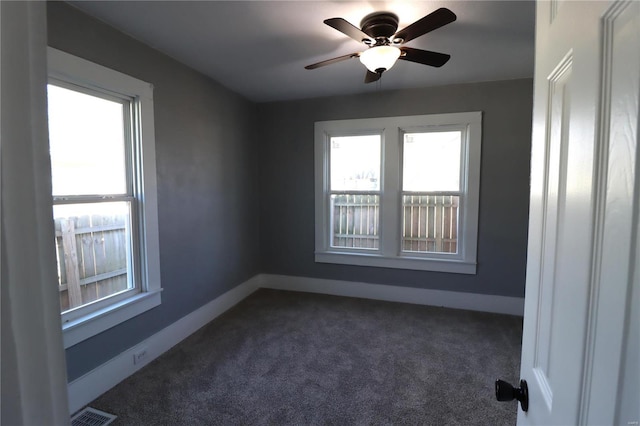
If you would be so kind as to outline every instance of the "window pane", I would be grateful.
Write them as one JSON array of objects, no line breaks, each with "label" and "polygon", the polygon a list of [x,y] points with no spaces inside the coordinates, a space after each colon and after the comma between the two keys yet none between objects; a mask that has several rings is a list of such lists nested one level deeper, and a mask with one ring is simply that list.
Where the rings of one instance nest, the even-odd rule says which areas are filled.
[{"label": "window pane", "polygon": [[438,191],[460,191],[461,131],[450,132],[406,133],[404,137],[403,156],[403,191],[429,192]]},{"label": "window pane", "polygon": [[50,150],[52,167],[53,196],[68,195],[117,194],[126,194],[126,171],[123,104],[50,84],[48,88],[48,111]]},{"label": "window pane", "polygon": [[133,288],[131,257],[131,218],[129,202],[104,202],[102,203],[55,205],[53,209],[56,233],[56,243],[61,311],[64,312]]},{"label": "window pane", "polygon": [[331,137],[330,166],[331,190],[338,191],[347,190],[380,190],[381,140],[380,135],[368,135],[363,136]]},{"label": "window pane", "polygon": [[331,247],[375,249],[379,249],[379,195],[349,194],[333,194],[331,197],[331,220],[332,224]]},{"label": "window pane", "polygon": [[457,253],[458,239],[458,216],[459,196],[415,195],[403,195],[403,220],[402,251],[411,252]]}]

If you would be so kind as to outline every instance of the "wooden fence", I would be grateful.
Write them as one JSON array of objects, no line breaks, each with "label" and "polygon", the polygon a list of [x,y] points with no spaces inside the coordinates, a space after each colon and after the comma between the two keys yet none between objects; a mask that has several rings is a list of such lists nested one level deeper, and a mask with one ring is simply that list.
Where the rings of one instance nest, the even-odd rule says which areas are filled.
[{"label": "wooden fence", "polygon": [[[459,196],[450,195],[423,195],[403,195],[402,220],[402,251],[419,252],[457,253]],[[379,248],[379,196],[364,194],[334,194],[332,198],[332,211],[333,239],[332,243],[334,247],[357,248]]]},{"label": "wooden fence", "polygon": [[419,252],[457,253],[458,223],[458,209],[459,197],[451,195],[403,195],[403,202],[402,226],[403,226],[402,251]]},{"label": "wooden fence", "polygon": [[63,312],[128,289],[127,260],[129,256],[128,219],[127,215],[85,215],[75,217],[55,218],[57,256],[59,276],[59,286],[61,310]]},{"label": "wooden fence", "polygon": [[372,248],[374,249],[379,247],[379,237],[378,233],[379,223],[379,195],[347,194],[337,194],[332,196],[333,222],[333,240],[332,245],[336,247],[361,248]]}]

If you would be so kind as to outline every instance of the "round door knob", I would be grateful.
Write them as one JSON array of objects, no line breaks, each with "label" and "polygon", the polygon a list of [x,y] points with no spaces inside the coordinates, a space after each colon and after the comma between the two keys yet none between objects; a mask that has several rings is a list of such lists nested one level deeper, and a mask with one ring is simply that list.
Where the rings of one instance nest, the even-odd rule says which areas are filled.
[{"label": "round door knob", "polygon": [[520,380],[520,387],[516,388],[507,382],[499,379],[495,383],[495,387],[496,397],[498,401],[510,401],[515,399],[519,401],[523,411],[528,411],[528,388],[526,380]]}]

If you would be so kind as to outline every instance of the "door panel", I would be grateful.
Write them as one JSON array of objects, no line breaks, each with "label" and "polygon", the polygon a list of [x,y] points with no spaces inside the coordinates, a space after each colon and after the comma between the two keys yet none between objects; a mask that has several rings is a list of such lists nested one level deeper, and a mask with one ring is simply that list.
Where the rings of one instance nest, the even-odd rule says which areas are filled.
[{"label": "door panel", "polygon": [[566,190],[567,147],[569,130],[571,69],[572,61],[571,55],[567,55],[549,78],[548,93],[548,118],[549,126],[545,143],[546,169],[546,179],[543,197],[544,213],[542,228],[542,249],[540,265],[539,298],[537,317],[536,344],[534,363],[535,380],[547,406],[551,408],[553,404],[553,391],[550,364],[554,350],[552,322],[554,307],[555,287],[557,260],[557,249],[561,235],[558,230],[563,228],[564,214],[564,194]]},{"label": "door panel", "polygon": [[[617,372],[622,368],[621,354],[623,350],[625,329],[629,328],[625,314],[632,308],[625,300],[631,297],[633,285],[639,286],[637,275],[634,282],[633,270],[639,254],[633,252],[632,248],[637,240],[638,214],[637,210],[638,196],[638,101],[640,90],[640,3],[619,3],[610,8],[603,17],[603,30],[601,36],[603,49],[602,80],[602,92],[600,102],[600,126],[599,155],[600,185],[596,209],[596,237],[594,249],[593,280],[590,329],[594,330],[586,348],[592,363],[585,368],[585,381],[593,386],[585,393],[582,421],[588,424],[609,424],[616,416],[616,401],[622,398]],[[616,423],[626,425],[640,420],[636,410],[636,417],[625,420],[618,418]],[[636,388],[636,403],[640,406],[640,397]],[[635,365],[640,362],[636,354]]]},{"label": "door panel", "polygon": [[536,58],[532,147],[529,241],[521,378],[529,383],[529,412],[518,411],[518,423],[523,425],[584,424],[613,424],[624,373],[621,360],[630,318],[627,298],[638,281],[632,274],[637,257],[634,250],[638,231],[638,175],[637,170],[638,106],[640,74],[640,2],[574,2],[540,1],[537,5]]}]

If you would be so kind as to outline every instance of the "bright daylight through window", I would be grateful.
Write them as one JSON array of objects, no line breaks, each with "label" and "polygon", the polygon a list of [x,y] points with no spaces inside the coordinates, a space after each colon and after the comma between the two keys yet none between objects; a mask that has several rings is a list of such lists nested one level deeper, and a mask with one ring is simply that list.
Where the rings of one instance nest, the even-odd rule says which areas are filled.
[{"label": "bright daylight through window", "polygon": [[55,241],[59,279],[57,285],[67,347],[160,304],[157,238],[157,214],[155,202],[155,166],[152,105],[151,86],[138,80],[50,48],[49,52],[48,117],[52,180],[53,212],[56,234]]},{"label": "bright daylight through window", "polygon": [[132,204],[134,200],[131,182],[127,182],[131,155],[124,155],[131,145],[125,136],[125,122],[130,106],[130,101],[105,99],[97,93],[88,94],[54,85],[48,85],[49,132],[57,250],[61,307],[62,313],[137,287],[139,280],[134,280],[132,225]]},{"label": "bright daylight through window", "polygon": [[[332,137],[330,154],[331,202],[331,247],[337,247],[378,248],[379,219],[380,175],[381,157],[380,153],[381,139],[379,135]],[[350,212],[356,213],[357,217],[348,216]]]},{"label": "bright daylight through window", "polygon": [[458,230],[459,222],[458,211],[460,196],[461,131],[448,132],[405,133],[403,142],[402,215],[402,251],[428,253],[458,253]]},{"label": "bright daylight through window", "polygon": [[467,113],[320,122],[316,123],[316,261],[320,262],[466,273],[475,273],[476,259],[481,129],[481,113]]}]

